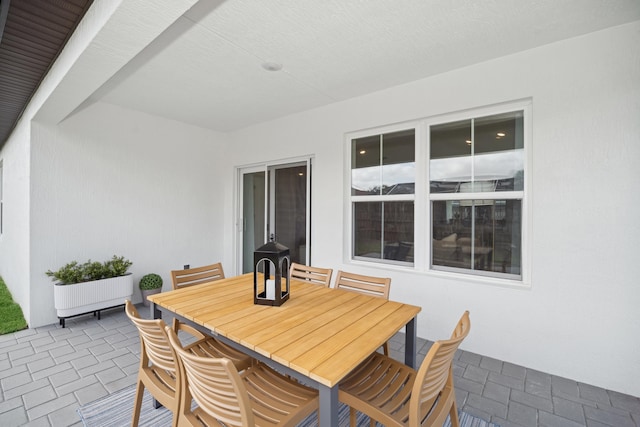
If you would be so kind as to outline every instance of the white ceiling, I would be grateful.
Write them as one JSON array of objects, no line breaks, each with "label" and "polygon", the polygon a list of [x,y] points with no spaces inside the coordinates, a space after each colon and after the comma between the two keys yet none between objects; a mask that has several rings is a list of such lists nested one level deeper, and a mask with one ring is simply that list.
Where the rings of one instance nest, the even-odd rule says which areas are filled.
[{"label": "white ceiling", "polygon": [[[364,94],[557,41],[640,19],[640,0],[296,0],[201,0],[91,96],[91,101],[99,100],[220,131],[232,131],[257,123]],[[260,66],[266,61],[282,63],[283,69],[275,72],[265,70]]]}]

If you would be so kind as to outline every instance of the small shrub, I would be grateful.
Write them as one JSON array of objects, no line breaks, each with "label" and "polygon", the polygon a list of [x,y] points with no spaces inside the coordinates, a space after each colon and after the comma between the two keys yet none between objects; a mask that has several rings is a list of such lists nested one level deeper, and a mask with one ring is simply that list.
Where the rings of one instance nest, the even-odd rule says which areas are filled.
[{"label": "small shrub", "polygon": [[141,290],[149,290],[161,288],[163,283],[162,278],[158,274],[152,273],[146,275],[142,277],[140,281],[139,286]]},{"label": "small shrub", "polygon": [[82,265],[75,261],[70,262],[56,271],[49,270],[45,274],[61,284],[71,284],[122,276],[126,274],[128,269],[133,263],[123,257],[118,257],[114,255],[112,259],[102,263],[89,260]]}]

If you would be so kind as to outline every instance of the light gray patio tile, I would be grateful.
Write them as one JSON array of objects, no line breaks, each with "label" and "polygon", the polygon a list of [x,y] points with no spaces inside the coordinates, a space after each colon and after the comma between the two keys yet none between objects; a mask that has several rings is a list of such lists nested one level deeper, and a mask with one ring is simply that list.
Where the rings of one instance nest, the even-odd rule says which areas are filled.
[{"label": "light gray patio tile", "polygon": [[458,360],[459,360],[470,365],[480,366],[480,363],[482,358],[480,355],[466,351],[461,351],[460,356]]},{"label": "light gray patio tile", "polygon": [[502,374],[507,376],[516,378],[517,379],[524,380],[526,376],[527,369],[519,365],[516,365],[508,362],[504,362],[502,369]]},{"label": "light gray patio tile", "polygon": [[78,370],[78,374],[82,377],[93,375],[99,372],[107,370],[115,367],[115,363],[111,360],[108,361],[88,366],[84,368]]},{"label": "light gray patio tile", "polygon": [[545,387],[551,387],[551,375],[546,373],[531,369],[526,369],[526,382],[533,383]]},{"label": "light gray patio tile", "polygon": [[124,376],[114,381],[104,384],[105,388],[107,389],[109,393],[113,393],[125,387],[130,386],[136,383],[137,378],[134,376],[128,375],[130,376]]},{"label": "light gray patio tile", "polygon": [[86,349],[82,349],[82,350],[75,351],[70,353],[59,356],[55,358],[56,362],[58,363],[62,363],[74,360],[85,356],[91,353]]},{"label": "light gray patio tile", "polygon": [[58,397],[52,386],[48,385],[46,386],[32,391],[23,395],[24,402],[26,409],[30,409],[36,406]]},{"label": "light gray patio tile", "polygon": [[127,337],[125,340],[113,343],[112,345],[115,350],[122,349],[127,349],[127,351],[136,351],[139,353],[140,349],[140,345],[139,336],[133,337]]},{"label": "light gray patio tile", "polygon": [[543,385],[533,382],[527,380],[525,383],[525,392],[532,395],[549,400],[551,399],[551,387],[550,383],[547,385]]},{"label": "light gray patio tile", "polygon": [[22,407],[17,407],[19,408],[12,409],[8,411],[1,414],[2,422],[3,427],[23,426],[28,420],[26,410]]},{"label": "light gray patio tile", "polygon": [[49,358],[49,355],[46,353],[34,353],[32,354],[15,360],[11,362],[13,366],[23,365],[27,365],[28,368],[31,363],[37,362],[43,359]]},{"label": "light gray patio tile", "polygon": [[484,390],[482,396],[496,401],[501,403],[508,406],[510,395],[511,389],[505,386],[489,381],[485,385]]},{"label": "light gray patio tile", "polygon": [[455,387],[466,391],[471,394],[475,394],[479,396],[483,393],[484,385],[480,383],[472,381],[463,378],[459,378],[455,380]]},{"label": "light gray patio tile", "polygon": [[556,376],[552,376],[551,380],[552,382],[552,395],[567,395],[577,397],[579,397],[578,385],[576,381]]},{"label": "light gray patio tile", "polygon": [[73,336],[67,339],[66,342],[75,347],[79,346],[78,345],[92,341],[90,337],[83,333],[78,333]]},{"label": "light gray patio tile", "polygon": [[30,336],[38,334],[37,330],[33,329],[23,329],[12,334],[14,339],[20,341],[18,340],[24,339]]},{"label": "light gray patio tile", "polygon": [[537,413],[536,409],[526,405],[520,404],[516,402],[511,402],[508,411],[507,420],[515,422],[523,426],[528,427],[537,427]]},{"label": "light gray patio tile", "polygon": [[74,396],[70,394],[48,401],[31,409],[27,410],[27,414],[30,420],[35,420],[41,417],[46,417],[48,414],[53,412],[62,407],[74,404],[78,404],[77,403]]},{"label": "light gray patio tile", "polygon": [[90,339],[89,340],[85,342],[80,342],[74,345],[77,351],[86,349],[90,350],[94,348],[97,348],[103,345],[108,345],[104,339],[98,339],[94,340],[90,337],[86,337]]},{"label": "light gray patio tile", "polygon": [[8,358],[4,359],[0,359],[0,371],[3,371],[11,368],[12,366]]},{"label": "light gray patio tile", "polygon": [[524,391],[524,379],[520,379],[516,377],[504,375],[505,374],[500,374],[493,372],[489,372],[488,380],[511,388],[517,390]]},{"label": "light gray patio tile", "polygon": [[503,362],[499,360],[490,357],[482,356],[480,364],[480,367],[485,369],[499,373],[501,373],[502,372]]},{"label": "light gray patio tile", "polygon": [[122,349],[114,350],[101,354],[96,354],[96,358],[100,361],[102,362],[103,361],[115,359],[124,355],[128,354],[128,352],[126,348]]},{"label": "light gray patio tile", "polygon": [[100,356],[110,352],[114,351],[113,347],[109,344],[105,342],[104,343],[98,346],[93,346],[87,349],[91,352],[91,353],[97,357],[101,357]]},{"label": "light gray patio tile", "polygon": [[486,413],[502,417],[507,417],[507,405],[501,403],[494,400],[470,393],[467,400],[467,405],[481,410]]},{"label": "light gray patio tile", "polygon": [[585,415],[587,419],[587,425],[591,421],[598,422],[605,425],[613,427],[636,427],[636,426],[629,413],[625,416],[608,411],[603,410],[597,408],[585,407]]},{"label": "light gray patio tile", "polygon": [[88,366],[91,366],[99,363],[98,359],[92,354],[88,354],[88,355],[70,361],[74,369],[79,370],[80,370]]},{"label": "light gray patio tile", "polygon": [[116,365],[123,369],[131,365],[135,365],[137,369],[139,362],[139,358],[136,356],[128,352],[126,352],[119,356],[112,359]]},{"label": "light gray patio tile", "polygon": [[109,394],[105,387],[101,383],[96,381],[95,383],[87,386],[79,390],[74,393],[78,402],[81,406],[98,399],[103,397]]},{"label": "light gray patio tile", "polygon": [[43,352],[58,349],[62,347],[69,346],[70,344],[64,340],[60,340],[62,341],[54,341],[48,344],[46,344],[40,347],[36,348],[36,351],[41,352]]},{"label": "light gray patio tile", "polygon": [[522,425],[505,419],[503,418],[492,416],[490,420],[492,422],[497,424],[501,427],[523,427]]},{"label": "light gray patio tile", "polygon": [[23,425],[20,426],[22,427],[51,427],[51,423],[49,421],[48,416],[43,416],[37,419],[33,420],[32,420]]},{"label": "light gray patio tile", "polygon": [[554,408],[553,413],[559,416],[576,422],[585,425],[585,418],[584,413],[583,406],[579,403],[556,396],[554,396],[553,399]]},{"label": "light gray patio tile", "polygon": [[465,405],[468,398],[469,394],[467,391],[457,388],[455,390],[456,404],[458,408],[462,408]]},{"label": "light gray patio tile", "polygon": [[43,357],[39,360],[36,360],[27,364],[27,368],[32,374],[39,371],[55,366],[56,362],[51,358],[48,353],[41,353]]},{"label": "light gray patio tile", "polygon": [[0,401],[0,419],[2,418],[2,414],[9,411],[19,407],[23,407],[23,402],[21,396],[17,396],[12,398],[4,401]]},{"label": "light gray patio tile", "polygon": [[10,390],[16,387],[32,382],[31,374],[25,371],[5,378],[0,381],[0,385],[4,391]]},{"label": "light gray patio tile", "polygon": [[484,420],[488,420],[492,417],[491,413],[485,411],[480,408],[475,407],[470,404],[469,400],[468,398],[467,402],[462,409],[465,412],[469,413],[469,414],[482,419]]},{"label": "light gray patio tile", "polygon": [[9,399],[15,397],[20,396],[35,390],[45,387],[49,385],[48,379],[40,379],[42,380],[33,381],[8,390],[3,388],[5,398]]},{"label": "light gray patio tile", "polygon": [[37,350],[41,347],[55,342],[55,341],[52,336],[51,336],[47,334],[42,336],[38,335],[37,337],[30,341],[30,342],[33,348]]},{"label": "light gray patio tile", "polygon": [[512,390],[511,395],[511,401],[515,401],[536,409],[544,410],[549,412],[553,412],[553,404],[550,399],[546,399],[533,395],[517,390]]},{"label": "light gray patio tile", "polygon": [[50,333],[49,334],[57,340],[64,339],[74,334],[75,331],[71,330],[72,329],[66,328],[57,327],[48,332]]},{"label": "light gray patio tile", "polygon": [[69,354],[77,351],[74,347],[67,343],[63,343],[62,345],[58,345],[57,347],[50,350],[49,351],[52,357],[56,358],[57,359]]},{"label": "light gray patio tile", "polygon": [[85,387],[92,385],[98,382],[98,379],[94,376],[88,376],[75,381],[69,382],[56,388],[57,394],[61,396],[78,391]]},{"label": "light gray patio tile", "polygon": [[117,367],[113,367],[106,370],[96,373],[96,377],[99,379],[102,384],[107,384],[126,376],[122,370]]},{"label": "light gray patio tile", "polygon": [[564,394],[564,393],[559,392],[555,394],[551,397],[560,397],[560,398],[575,402],[586,407],[587,406],[593,407],[597,407],[597,406],[596,402],[580,398],[580,397],[568,394]]},{"label": "light gray patio tile", "polygon": [[582,398],[588,400],[593,401],[599,404],[611,405],[611,402],[609,398],[609,394],[604,389],[595,387],[587,384],[582,383],[578,383],[579,395]]},{"label": "light gray patio tile", "polygon": [[538,416],[538,425],[541,427],[581,427],[586,425],[584,421],[582,422],[578,422],[553,414],[543,411],[539,411]]},{"label": "light gray patio tile", "polygon": [[139,363],[138,363],[130,365],[121,368],[125,374],[125,375],[130,376],[137,376],[139,369]]},{"label": "light gray patio tile", "polygon": [[36,380],[43,379],[41,378],[46,378],[52,375],[66,370],[72,368],[71,364],[68,362],[63,363],[55,365],[51,367],[32,373],[32,377]]},{"label": "light gray patio tile", "polygon": [[637,414],[640,414],[640,398],[636,397],[626,394],[619,393],[614,391],[608,391],[611,400],[612,406],[617,408],[624,409]]},{"label": "light gray patio tile", "polygon": [[27,356],[33,355],[35,352],[31,345],[27,343],[26,345],[22,344],[18,344],[8,349],[7,348],[8,352],[9,358],[13,364],[15,360],[18,360]]},{"label": "light gray patio tile", "polygon": [[104,338],[106,342],[113,346],[116,343],[127,340],[129,338],[128,337],[120,332],[121,331],[116,331],[113,335],[107,336]]},{"label": "light gray patio tile", "polygon": [[77,372],[73,369],[69,369],[49,376],[49,380],[53,386],[57,388],[61,386],[70,382],[78,380],[80,378]]},{"label": "light gray patio tile", "polygon": [[77,412],[78,405],[74,403],[61,408],[51,413],[48,417],[52,427],[63,427],[82,426],[82,423],[78,413]]},{"label": "light gray patio tile", "polygon": [[469,380],[484,384],[486,381],[489,374],[489,371],[473,365],[468,365],[462,377]]}]

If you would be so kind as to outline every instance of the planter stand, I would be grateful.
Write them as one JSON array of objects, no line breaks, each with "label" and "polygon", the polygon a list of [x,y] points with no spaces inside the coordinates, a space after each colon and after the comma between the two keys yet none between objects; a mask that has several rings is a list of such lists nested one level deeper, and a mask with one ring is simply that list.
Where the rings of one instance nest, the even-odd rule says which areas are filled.
[{"label": "planter stand", "polygon": [[104,308],[99,310],[91,311],[63,317],[58,316],[59,320],[59,324],[60,324],[62,328],[65,328],[65,321],[66,319],[85,315],[93,313],[94,318],[95,317],[97,316],[97,320],[101,320],[101,311],[107,310],[119,307],[124,307],[125,304],[119,304],[121,305],[117,305],[109,307]]},{"label": "planter stand", "polygon": [[133,292],[133,277],[130,273],[128,275],[111,278],[68,285],[55,284],[54,289],[54,296],[55,306],[60,323],[63,328],[65,327],[65,320],[69,318],[92,313],[100,319],[100,311],[124,305],[126,299],[131,300]]}]

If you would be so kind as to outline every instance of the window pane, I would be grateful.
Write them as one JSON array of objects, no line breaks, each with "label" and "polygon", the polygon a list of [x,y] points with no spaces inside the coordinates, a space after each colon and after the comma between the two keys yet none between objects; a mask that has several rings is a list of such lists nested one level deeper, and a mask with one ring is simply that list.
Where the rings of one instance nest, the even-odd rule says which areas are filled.
[{"label": "window pane", "polygon": [[383,183],[382,194],[413,194],[415,186],[415,129],[403,131],[383,135],[383,156],[382,161],[383,165],[382,170]]},{"label": "window pane", "polygon": [[472,139],[471,128],[472,124],[471,120],[465,120],[430,127],[430,187],[432,193],[446,193],[459,192],[459,182],[466,182],[471,180],[471,143]]},{"label": "window pane", "polygon": [[474,161],[474,188],[468,191],[523,191],[524,156],[523,143],[523,111],[517,111],[508,113],[479,118],[474,120],[474,137],[473,141]]},{"label": "window pane", "polygon": [[432,201],[433,231],[432,229],[432,265],[517,275],[521,275],[521,200],[456,200],[452,201]]},{"label": "window pane", "polygon": [[380,194],[382,180],[381,175],[382,172],[380,158],[380,135],[356,139],[352,143],[352,170],[351,195],[363,195]]},{"label": "window pane", "polygon": [[383,258],[391,260],[413,262],[414,230],[414,202],[384,202],[384,245]]},{"label": "window pane", "polygon": [[381,259],[382,213],[382,202],[359,202],[353,204],[354,232],[354,245],[353,252],[354,256],[358,256]]}]

